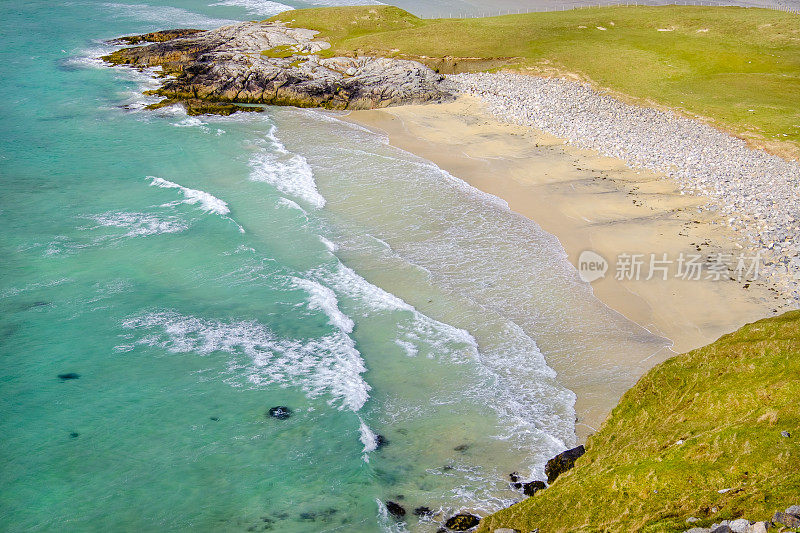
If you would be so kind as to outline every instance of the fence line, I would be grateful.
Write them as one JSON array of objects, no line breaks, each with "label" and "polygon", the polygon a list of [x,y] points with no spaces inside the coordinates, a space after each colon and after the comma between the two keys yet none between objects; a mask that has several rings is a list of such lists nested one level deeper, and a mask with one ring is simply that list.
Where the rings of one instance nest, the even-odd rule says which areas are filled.
[{"label": "fence line", "polygon": [[677,0],[671,4],[665,3],[630,1],[623,2],[619,1],[606,3],[598,2],[597,4],[583,5],[563,4],[552,6],[546,6],[542,9],[532,10],[527,7],[524,11],[520,9],[511,9],[473,13],[460,13],[456,12],[454,17],[452,11],[434,18],[480,18],[537,12],[565,11],[579,9],[587,9],[605,7],[654,7],[670,5],[718,7],[738,7],[771,9],[793,14],[800,14],[800,8],[778,5],[765,6],[755,5],[746,5],[698,0]]}]

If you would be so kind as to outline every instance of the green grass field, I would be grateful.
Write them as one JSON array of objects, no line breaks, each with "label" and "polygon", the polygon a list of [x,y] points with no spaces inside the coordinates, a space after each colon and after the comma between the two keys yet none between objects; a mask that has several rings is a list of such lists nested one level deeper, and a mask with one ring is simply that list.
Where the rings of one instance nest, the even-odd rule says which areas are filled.
[{"label": "green grass field", "polygon": [[[752,520],[768,520],[775,511],[800,502],[800,310],[750,324],[708,346],[671,359],[647,373],[634,388],[627,392],[599,432],[588,440],[586,455],[579,459],[574,469],[558,478],[551,487],[484,520],[480,532],[502,527],[531,531],[538,526],[542,532],[615,531],[683,531],[691,527],[685,520],[691,516],[702,519],[694,525],[707,527],[713,522],[744,516]],[[782,436],[780,431],[790,431],[790,438]]]},{"label": "green grass field", "polygon": [[328,54],[367,54],[418,59],[443,72],[509,69],[546,74],[572,74],[627,97],[633,102],[665,106],[705,118],[722,129],[743,136],[784,155],[800,156],[800,16],[771,10],[724,7],[618,7],[582,9],[560,12],[534,13],[478,19],[421,19],[390,5],[297,10],[285,12],[271,19],[318,30],[333,45]]}]

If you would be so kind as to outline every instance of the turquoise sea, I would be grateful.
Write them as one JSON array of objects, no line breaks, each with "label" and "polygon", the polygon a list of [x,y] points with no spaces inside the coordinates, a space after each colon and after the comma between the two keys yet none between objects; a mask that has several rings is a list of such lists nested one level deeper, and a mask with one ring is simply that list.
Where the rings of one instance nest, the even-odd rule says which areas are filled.
[{"label": "turquoise sea", "polygon": [[[178,110],[146,111],[142,90],[154,84],[147,73],[103,66],[96,57],[113,49],[105,39],[171,27],[212,28],[233,20],[260,19],[279,9],[337,2],[166,1],[145,3],[59,2],[0,2],[0,411],[0,531],[435,531],[444,519],[459,510],[485,514],[523,498],[508,485],[508,473],[518,471],[527,479],[542,479],[545,459],[575,444],[576,389],[591,403],[592,391],[623,392],[643,369],[614,363],[617,351],[645,359],[665,342],[603,306],[579,279],[556,238],[511,211],[502,200],[481,193],[428,162],[389,146],[386,139],[325,112],[278,107],[246,116],[190,118]],[[407,509],[404,521],[388,517],[383,503],[391,499]],[[275,405],[292,410],[286,420],[267,416]],[[420,520],[411,510],[426,505],[438,514]],[[606,357],[606,366],[588,368],[584,361]]]}]

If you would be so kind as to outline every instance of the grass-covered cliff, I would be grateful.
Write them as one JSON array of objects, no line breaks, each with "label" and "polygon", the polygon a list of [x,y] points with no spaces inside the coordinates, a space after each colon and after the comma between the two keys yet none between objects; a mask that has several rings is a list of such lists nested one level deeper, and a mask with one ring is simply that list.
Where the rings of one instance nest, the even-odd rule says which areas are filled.
[{"label": "grass-covered cliff", "polygon": [[[754,520],[768,520],[775,511],[800,502],[800,310],[750,324],[708,346],[673,358],[650,371],[624,396],[598,433],[588,439],[586,454],[577,461],[575,468],[557,479],[550,488],[483,520],[479,532],[507,527],[526,532],[538,528],[542,533],[592,531],[683,531],[693,526],[707,526],[725,519],[744,517]],[[688,517],[700,518],[699,523],[687,524]]]},{"label": "grass-covered cliff", "polygon": [[659,104],[708,118],[722,128],[753,139],[779,153],[800,156],[800,16],[772,10],[725,7],[695,7],[687,6],[594,8],[471,19],[420,19],[394,6],[328,8],[287,11],[273,18],[294,26],[318,30],[332,45],[328,55],[363,54],[417,59],[442,72],[467,71],[513,68],[535,73],[571,73],[642,102]]}]

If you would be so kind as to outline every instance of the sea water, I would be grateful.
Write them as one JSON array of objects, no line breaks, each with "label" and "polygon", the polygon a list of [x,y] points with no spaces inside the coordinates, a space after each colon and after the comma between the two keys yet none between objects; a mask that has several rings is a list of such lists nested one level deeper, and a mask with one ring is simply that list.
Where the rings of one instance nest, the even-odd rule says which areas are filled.
[{"label": "sea water", "polygon": [[[136,3],[69,1],[0,3],[0,97],[0,409],[0,529],[7,531],[435,531],[444,519],[459,510],[487,514],[524,497],[508,485],[508,473],[518,470],[525,479],[541,479],[546,459],[575,444],[575,394],[565,383],[587,392],[606,388],[621,394],[644,368],[615,364],[617,351],[643,359],[665,343],[602,305],[578,278],[558,241],[498,199],[479,192],[430,163],[389,146],[387,140],[328,112],[268,107],[265,113],[189,118],[179,109],[148,111],[142,91],[156,85],[150,73],[104,66],[96,57],[113,49],[106,39],[172,27],[212,28],[236,20],[258,19],[284,9],[337,2],[171,1]],[[392,500],[407,508],[404,520],[388,516],[384,502]],[[275,405],[292,410],[286,420],[268,416]],[[411,511],[423,505],[436,515],[418,518]]]}]

